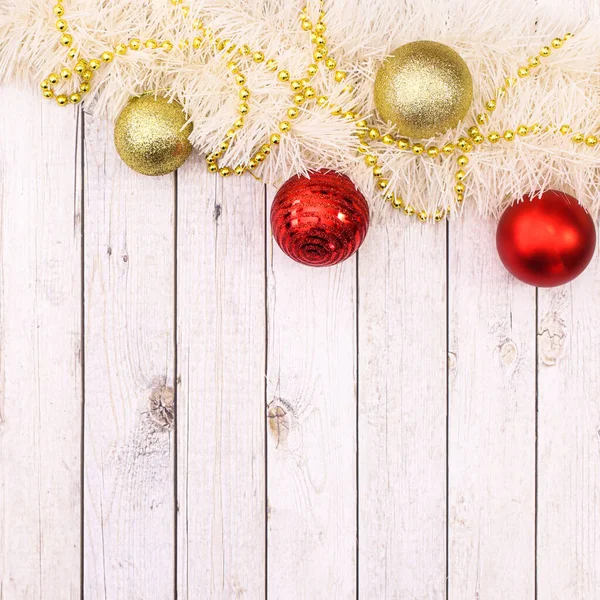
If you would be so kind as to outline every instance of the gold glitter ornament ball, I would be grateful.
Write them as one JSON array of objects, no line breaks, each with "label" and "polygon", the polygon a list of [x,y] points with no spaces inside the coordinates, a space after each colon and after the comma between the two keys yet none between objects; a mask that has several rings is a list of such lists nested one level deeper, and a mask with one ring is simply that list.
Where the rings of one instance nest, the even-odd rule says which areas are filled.
[{"label": "gold glitter ornament ball", "polygon": [[181,105],[175,101],[170,102],[162,96],[155,97],[154,93],[146,93],[139,97],[131,98],[116,120],[114,135],[115,146],[122,160],[132,169],[141,174],[152,176],[164,175],[173,172],[183,164],[190,155],[192,148],[189,138],[193,128],[191,122],[186,125],[187,117]]},{"label": "gold glitter ornament ball", "polygon": [[394,51],[378,71],[375,82],[375,105],[382,120],[396,125],[401,135],[412,138],[429,138],[455,127],[467,114],[473,99],[473,83],[471,74],[465,62],[457,52],[445,45],[429,41],[416,41],[402,46]]}]

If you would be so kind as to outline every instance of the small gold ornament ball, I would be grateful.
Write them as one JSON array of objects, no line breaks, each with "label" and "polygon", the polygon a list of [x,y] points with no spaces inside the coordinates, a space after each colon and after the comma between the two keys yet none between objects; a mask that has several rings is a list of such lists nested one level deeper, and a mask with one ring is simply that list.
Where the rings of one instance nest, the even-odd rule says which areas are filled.
[{"label": "small gold ornament ball", "polygon": [[132,169],[141,174],[153,176],[165,175],[174,171],[182,165],[190,155],[192,148],[189,138],[193,128],[191,123],[186,125],[187,117],[181,105],[175,101],[170,102],[162,96],[155,97],[154,93],[146,93],[139,97],[131,98],[116,120],[114,135],[115,146],[122,160]]},{"label": "small gold ornament ball", "polygon": [[400,134],[412,138],[429,138],[455,127],[467,114],[473,99],[473,84],[472,77],[467,65],[457,52],[445,45],[429,41],[416,41],[402,46],[394,51],[378,71],[375,82],[375,105],[382,120],[397,125]]}]

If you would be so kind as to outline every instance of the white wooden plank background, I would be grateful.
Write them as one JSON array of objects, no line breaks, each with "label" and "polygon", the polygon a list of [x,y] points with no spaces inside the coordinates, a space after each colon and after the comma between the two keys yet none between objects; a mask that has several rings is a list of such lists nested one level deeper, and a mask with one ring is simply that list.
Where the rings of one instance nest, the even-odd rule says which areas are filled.
[{"label": "white wooden plank background", "polygon": [[555,290],[534,290],[512,279],[503,269],[494,250],[494,224],[469,215],[448,225],[428,226],[393,215],[374,221],[360,255],[331,270],[310,270],[290,262],[273,243],[267,218],[273,193],[250,178],[219,181],[203,171],[198,156],[169,178],[145,179],[125,169],[113,150],[110,125],[71,109],[58,110],[32,90],[0,87],[0,370],[0,599],[124,598],[367,599],[591,600],[600,596],[600,341],[600,262],[597,257],[579,281]]}]

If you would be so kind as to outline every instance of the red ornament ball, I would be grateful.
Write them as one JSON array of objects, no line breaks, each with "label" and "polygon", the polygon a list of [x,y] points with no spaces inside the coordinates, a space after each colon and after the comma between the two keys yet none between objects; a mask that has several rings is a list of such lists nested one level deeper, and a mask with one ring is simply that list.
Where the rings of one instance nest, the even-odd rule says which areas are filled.
[{"label": "red ornament ball", "polygon": [[573,196],[560,192],[551,190],[545,192],[540,196],[535,193],[524,196],[521,202],[515,204],[506,210],[500,220],[497,231],[497,247],[500,258],[508,271],[521,281],[539,287],[552,287],[566,284],[581,274],[589,264],[594,254],[596,245],[596,232],[593,220],[589,214]]},{"label": "red ornament ball", "polygon": [[308,177],[301,175],[294,176],[280,188],[273,202],[271,213],[271,224],[275,239],[285,254],[300,263],[316,267],[332,266],[345,260],[355,253],[364,241],[369,226],[369,208],[364,196],[359,192],[351,180],[344,175],[331,171],[320,170],[310,173]]}]

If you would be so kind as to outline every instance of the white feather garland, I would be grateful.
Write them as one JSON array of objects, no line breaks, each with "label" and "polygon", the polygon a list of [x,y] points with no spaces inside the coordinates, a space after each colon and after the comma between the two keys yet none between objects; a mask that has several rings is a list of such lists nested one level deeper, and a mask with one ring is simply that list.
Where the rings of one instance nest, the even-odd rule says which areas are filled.
[{"label": "white feather garland", "polygon": [[[372,91],[375,73],[387,55],[401,44],[420,39],[436,40],[455,48],[469,65],[475,83],[475,101],[463,125],[432,141],[440,147],[462,135],[498,87],[544,45],[568,32],[575,34],[561,49],[553,53],[533,75],[521,81],[499,104],[483,131],[514,129],[522,124],[559,125],[567,123],[577,132],[592,134],[600,133],[600,58],[598,5],[592,0],[586,14],[570,14],[567,3],[527,0],[453,0],[325,0],[328,48],[348,77],[340,84],[322,68],[311,85],[333,103],[348,107],[377,123]],[[131,96],[150,90],[160,91],[182,102],[194,126],[192,142],[201,154],[216,150],[237,117],[238,89],[226,67],[228,55],[204,45],[199,49],[177,47],[178,40],[191,40],[197,33],[191,24],[199,18],[222,38],[260,51],[297,77],[303,77],[314,53],[309,33],[301,29],[299,15],[306,3],[295,0],[188,0],[189,16],[169,0],[63,0],[74,44],[88,59],[132,38],[174,41],[172,52],[143,49],[118,56],[95,75],[93,88],[86,98],[87,109],[114,119]],[[558,133],[547,132],[500,143],[478,145],[470,155],[465,205],[476,205],[481,215],[496,215],[514,200],[533,190],[560,189],[577,197],[594,215],[600,210],[600,147],[590,148]],[[371,207],[379,211],[386,207],[372,174],[357,151],[356,124],[331,115],[331,110],[314,104],[302,110],[291,131],[256,172],[262,179],[278,185],[296,173],[326,167],[348,174],[371,201]],[[49,0],[0,0],[0,82],[11,79],[40,81],[51,72],[73,66],[60,42]],[[455,161],[424,158],[375,142],[387,179],[407,203],[431,213],[436,207],[453,204]],[[290,104],[290,87],[251,59],[242,66],[252,95],[246,123],[222,159],[232,166],[247,161],[277,129]],[[305,10],[316,21],[321,4],[311,0]],[[356,88],[352,100],[343,88],[349,82]]]}]

